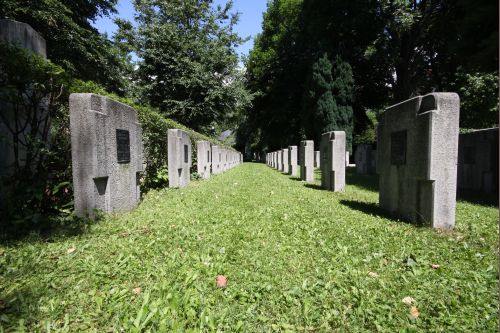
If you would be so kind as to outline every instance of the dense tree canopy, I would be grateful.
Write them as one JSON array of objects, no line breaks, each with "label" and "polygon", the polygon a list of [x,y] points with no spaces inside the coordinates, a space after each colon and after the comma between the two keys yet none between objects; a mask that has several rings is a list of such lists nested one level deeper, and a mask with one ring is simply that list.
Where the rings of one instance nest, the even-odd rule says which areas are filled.
[{"label": "dense tree canopy", "polygon": [[12,19],[29,24],[44,37],[47,42],[48,59],[61,66],[75,77],[85,80],[91,80],[101,84],[109,90],[124,95],[127,88],[127,81],[126,77],[130,68],[127,57],[104,35],[100,34],[96,29],[91,26],[91,22],[102,16],[107,16],[116,12],[116,6],[117,0],[62,0],[54,1],[28,0],[24,1],[14,0],[2,0],[0,7],[0,17]]},{"label": "dense tree canopy", "polygon": [[234,126],[241,109],[247,106],[249,97],[243,84],[243,74],[238,68],[238,58],[234,47],[244,42],[233,30],[233,26],[237,23],[238,15],[230,13],[232,2],[228,2],[224,7],[214,8],[212,0],[141,0],[135,2],[137,29],[121,21],[121,36],[128,36],[134,38],[129,43],[140,58],[138,69],[136,73],[140,90],[139,95],[142,100],[158,108],[168,116],[200,131],[207,132],[213,127],[224,125]]},{"label": "dense tree canopy", "polygon": [[[312,114],[316,104],[308,102],[312,66],[324,53],[331,60],[339,56],[351,67],[354,81],[353,95],[346,107],[352,107],[354,118],[354,137],[375,138],[367,130],[373,131],[373,117],[370,113],[416,95],[437,91],[457,91],[461,97],[461,127],[473,128],[497,125],[498,96],[498,2],[493,0],[365,0],[271,0],[264,15],[263,30],[256,40],[247,62],[248,87],[256,96],[252,108],[248,110],[240,130],[239,145],[255,150],[274,149],[297,143],[305,133],[311,139],[321,134],[310,130],[321,131],[321,124],[304,124],[301,110],[306,104]],[[331,97],[324,95],[327,106],[338,97],[334,91]]]}]

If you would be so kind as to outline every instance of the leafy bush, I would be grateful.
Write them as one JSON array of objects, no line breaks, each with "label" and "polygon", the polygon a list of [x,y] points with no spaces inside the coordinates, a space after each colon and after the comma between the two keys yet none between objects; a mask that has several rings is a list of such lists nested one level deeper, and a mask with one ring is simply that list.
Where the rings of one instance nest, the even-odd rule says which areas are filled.
[{"label": "leafy bush", "polygon": [[482,128],[494,127],[498,126],[498,72],[486,73],[464,73],[459,71],[456,76],[455,89],[459,95],[461,104],[460,117],[460,127],[467,128],[473,128],[477,129]]},{"label": "leafy bush", "polygon": [[[69,124],[69,93],[93,93],[103,95],[136,108],[143,131],[145,166],[142,187],[143,192],[156,188],[165,187],[168,183],[168,161],[167,130],[176,128],[184,130],[190,135],[193,149],[196,153],[196,140],[205,140],[224,147],[221,142],[198,133],[174,121],[164,118],[157,109],[137,104],[132,100],[109,93],[97,83],[73,79],[58,66],[35,54],[8,44],[0,44],[0,102],[10,110],[15,110],[17,115],[28,114],[32,131],[26,134],[22,132],[13,142],[23,142],[27,153],[26,163],[17,163],[13,174],[0,179],[5,198],[0,205],[0,234],[5,235],[18,235],[33,230],[51,229],[54,221],[58,224],[74,220],[72,215],[73,203],[71,157],[71,146]],[[196,170],[196,156],[194,152],[192,172]],[[37,120],[41,114],[46,115],[47,122]],[[10,121],[3,115],[1,120],[6,124]]]}]

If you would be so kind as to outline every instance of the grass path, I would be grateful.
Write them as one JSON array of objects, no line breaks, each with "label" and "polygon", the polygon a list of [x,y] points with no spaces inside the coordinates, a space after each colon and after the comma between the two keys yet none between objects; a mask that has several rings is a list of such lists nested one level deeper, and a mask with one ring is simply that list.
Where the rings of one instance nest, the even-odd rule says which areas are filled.
[{"label": "grass path", "polygon": [[[207,181],[196,182],[182,190],[165,190],[148,193],[138,209],[130,213],[108,218],[78,236],[56,237],[47,241],[31,239],[19,243],[0,246],[0,331],[7,331],[182,332],[188,331],[251,332],[379,332],[490,332],[498,330],[498,208],[459,202],[457,210],[457,230],[450,233],[442,233],[385,218],[377,209],[376,181],[373,177],[349,175],[346,193],[327,192],[282,174],[261,164],[246,163]],[[216,289],[214,281],[217,274],[227,275],[229,281],[227,289]],[[402,302],[407,295],[413,299],[411,306]]]}]

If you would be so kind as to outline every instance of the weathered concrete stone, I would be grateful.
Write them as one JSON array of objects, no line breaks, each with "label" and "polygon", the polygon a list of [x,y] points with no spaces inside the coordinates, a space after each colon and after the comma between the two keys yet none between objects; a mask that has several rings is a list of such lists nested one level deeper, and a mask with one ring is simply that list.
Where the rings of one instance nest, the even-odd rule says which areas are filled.
[{"label": "weathered concrete stone", "polygon": [[18,46],[18,47],[28,49],[46,58],[46,42],[44,38],[28,24],[8,19],[0,19],[0,40],[2,41],[9,42]]},{"label": "weathered concrete stone", "polygon": [[281,171],[283,167],[283,163],[281,151],[280,150],[276,152],[277,156],[277,170],[280,171]]},{"label": "weathered concrete stone", "polygon": [[310,140],[305,140],[300,142],[300,151],[299,156],[300,160],[299,162],[301,175],[300,173],[301,180],[305,181],[310,182],[314,181],[314,141]]},{"label": "weathered concrete stone", "polygon": [[222,172],[221,165],[222,157],[222,153],[219,146],[215,145],[212,145],[212,173],[214,174],[218,174]]},{"label": "weathered concrete stone", "polygon": [[289,151],[288,153],[288,148],[286,148],[281,150],[282,166],[281,172],[288,173],[289,168],[288,161],[288,157]]},{"label": "weathered concrete stone", "polygon": [[297,153],[298,155],[298,150],[297,146],[289,146],[288,148],[289,152],[288,159],[288,173],[293,176],[297,176],[298,170],[298,158]]},{"label": "weathered concrete stone", "polygon": [[71,147],[74,197],[76,214],[81,217],[86,216],[93,217],[95,208],[107,213],[128,211],[137,206],[140,198],[140,174],[143,170],[143,154],[142,129],[137,119],[137,113],[133,108],[105,97],[93,94],[71,94],[69,103],[70,113]]},{"label": "weathered concrete stone", "polygon": [[345,154],[345,166],[348,167],[349,165],[350,154],[349,151],[346,151]]},{"label": "weathered concrete stone", "polygon": [[358,174],[374,174],[376,171],[376,151],[373,147],[373,145],[367,144],[361,144],[357,146],[354,157],[355,159],[356,170]]},{"label": "weathered concrete stone", "polygon": [[190,170],[192,162],[192,150],[190,137],[185,131],[178,129],[168,129],[168,153],[169,187],[174,188],[181,188],[189,185],[190,181]]},{"label": "weathered concrete stone", "polygon": [[462,134],[459,135],[458,170],[458,188],[461,190],[468,190],[489,193],[498,192],[499,160],[499,128],[491,128],[489,129],[484,129]]},{"label": "weathered concrete stone", "polygon": [[455,224],[459,115],[459,96],[454,93],[433,93],[413,98],[388,108],[382,115],[378,129],[377,160],[377,170],[380,175],[380,181],[379,200],[381,208],[396,216],[415,222],[429,225],[433,227],[451,229]]},{"label": "weathered concrete stone", "polygon": [[333,131],[322,134],[321,141],[321,155],[322,159],[321,164],[321,186],[326,189],[336,192],[345,190],[345,172],[346,164],[345,162],[346,136],[344,131]]},{"label": "weathered concrete stone", "polygon": [[212,151],[210,142],[206,141],[197,141],[197,172],[201,178],[206,179],[210,178],[211,170],[211,159]]},{"label": "weathered concrete stone", "polygon": [[314,151],[314,167],[317,168],[321,168],[321,162],[320,151]]},{"label": "weathered concrete stone", "polygon": [[[26,155],[26,147],[23,145],[18,145],[17,155],[14,148],[15,139],[9,128],[18,133],[17,138],[24,141],[25,137],[31,137],[33,128],[37,133],[36,137],[41,140],[45,140],[44,136],[41,130],[37,131],[36,126],[32,128],[31,119],[32,113],[22,108],[15,110],[11,104],[0,100],[0,112],[5,120],[0,119],[0,176],[9,176],[14,173],[16,163],[22,167],[25,167]],[[30,50],[34,53],[46,58],[46,43],[43,37],[28,24],[8,19],[0,19],[0,41],[10,43],[22,48]],[[39,129],[43,129],[48,124],[42,119],[46,119],[46,107],[48,100],[44,98],[37,109],[38,117]],[[33,103],[27,101],[30,97],[24,96],[27,104]],[[6,189],[0,189],[0,196],[4,191]],[[26,92],[26,95],[31,95],[31,92]]]}]

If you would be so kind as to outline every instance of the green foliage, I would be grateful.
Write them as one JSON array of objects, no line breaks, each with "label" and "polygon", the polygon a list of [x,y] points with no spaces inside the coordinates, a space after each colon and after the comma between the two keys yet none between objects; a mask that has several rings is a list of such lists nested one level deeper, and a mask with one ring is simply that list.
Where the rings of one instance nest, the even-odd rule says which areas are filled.
[{"label": "green foliage", "polygon": [[[464,92],[469,84],[460,75],[474,75],[479,72],[489,76],[498,75],[498,2],[487,0],[392,1],[340,0],[270,0],[264,17],[263,31],[256,39],[247,61],[247,86],[256,95],[251,108],[246,112],[239,136],[238,147],[244,147],[248,137],[254,150],[273,150],[296,143],[309,134],[300,129],[303,122],[301,107],[307,102],[301,99],[307,97],[309,88],[305,83],[310,82],[311,66],[323,54],[340,55],[351,67],[354,86],[351,106],[353,115],[353,136],[358,137],[368,135],[370,124],[366,111],[383,108],[413,96],[436,91],[449,91]],[[463,99],[462,110],[471,110],[467,117],[477,118],[482,127],[493,127],[498,121],[486,115],[494,104],[484,100],[479,94],[468,91]],[[323,98],[322,105],[328,109],[333,105],[327,93]],[[498,91],[490,87],[491,99],[498,99]],[[472,111],[471,104],[482,107]]]},{"label": "green foliage", "polygon": [[[32,230],[49,230],[74,221],[72,216],[73,204],[71,157],[71,146],[69,124],[69,93],[94,93],[107,96],[133,107],[138,111],[138,117],[143,129],[144,152],[146,167],[143,177],[142,191],[146,192],[153,188],[161,188],[168,184],[167,130],[175,128],[182,129],[189,133],[195,153],[197,140],[205,140],[230,149],[222,143],[198,133],[161,115],[157,109],[135,103],[131,100],[108,92],[102,86],[90,81],[83,81],[71,78],[62,68],[43,58],[26,50],[7,44],[0,44],[0,101],[5,107],[0,115],[0,120],[5,124],[11,124],[11,120],[16,114],[18,118],[17,128],[11,128],[12,148],[17,157],[12,176],[0,178],[0,184],[3,189],[9,189],[7,197],[3,199],[0,205],[0,238],[21,236]],[[21,131],[28,124],[31,131]],[[196,169],[196,159],[194,159],[192,171]],[[6,110],[12,110],[12,115]]]},{"label": "green foliage", "polygon": [[378,125],[377,114],[375,111],[367,112],[367,117],[369,121],[365,129],[358,134],[354,136],[353,141],[353,145],[366,144],[373,144],[377,142],[377,127]]},{"label": "green foliage", "polygon": [[10,148],[14,158],[13,163],[6,172],[8,176],[0,178],[0,185],[3,197],[0,206],[0,238],[6,233],[21,233],[32,227],[45,228],[47,221],[46,216],[56,213],[66,216],[71,205],[71,186],[68,181],[72,171],[66,166],[69,159],[69,138],[60,134],[69,132],[67,110],[61,102],[65,98],[64,87],[69,81],[62,68],[29,51],[4,43],[0,43],[0,102],[2,106],[0,121],[7,132],[7,137],[1,139],[5,140],[5,146]]},{"label": "green foliage", "polygon": [[493,73],[465,73],[461,71],[457,73],[455,85],[461,101],[460,118],[460,127],[477,129],[498,126],[498,93],[499,89],[498,82],[498,71]]},{"label": "green foliage", "polygon": [[238,15],[229,13],[233,2],[229,2],[222,8],[213,9],[212,0],[176,0],[172,1],[142,0],[135,1],[137,28],[124,21],[120,22],[119,38],[126,40],[131,50],[135,50],[140,59],[136,73],[140,90],[140,101],[156,107],[166,116],[204,133],[208,133],[213,125],[223,125],[231,127],[237,123],[242,109],[249,105],[250,98],[244,86],[242,72],[238,68],[238,57],[233,48],[244,41],[232,30],[238,19]]},{"label": "green foliage", "polygon": [[311,73],[305,88],[306,94],[303,99],[304,106],[303,107],[302,125],[304,129],[305,138],[312,138],[318,145],[322,134],[331,131],[346,131],[346,150],[351,151],[352,147],[353,115],[352,107],[354,82],[350,65],[346,63],[338,56],[335,59],[333,66],[326,53],[312,65]]},{"label": "green foliage", "polygon": [[101,16],[108,16],[115,11],[117,0],[27,0],[23,1],[15,0],[3,0],[0,9],[0,18],[7,18],[26,23],[42,35],[47,43],[47,54],[49,59],[66,70],[72,76],[84,80],[91,80],[97,82],[110,91],[124,95],[129,84],[127,77],[131,70],[129,58],[104,35],[99,34],[97,30],[91,26],[90,22]]},{"label": "green foliage", "polygon": [[[348,184],[344,193],[334,193],[315,189],[260,164],[245,164],[223,174],[180,190],[168,189],[149,192],[134,212],[109,217],[77,237],[59,237],[43,241],[33,238],[28,242],[0,245],[0,297],[3,306],[0,331],[36,331],[103,332],[111,330],[127,332],[343,332],[495,332],[498,327],[498,207],[483,206],[462,201],[457,203],[457,230],[450,232],[439,232],[386,218],[377,208],[376,177],[347,172]],[[229,279],[226,289],[215,288],[215,277],[221,273]],[[416,306],[420,314],[416,319],[410,316],[411,306]],[[405,297],[412,297],[413,305],[402,303]]]}]

